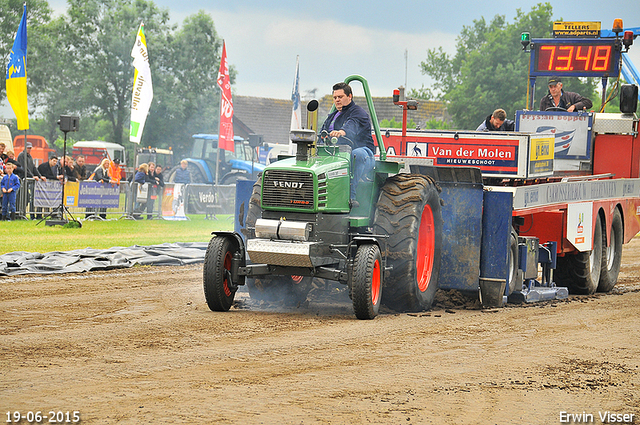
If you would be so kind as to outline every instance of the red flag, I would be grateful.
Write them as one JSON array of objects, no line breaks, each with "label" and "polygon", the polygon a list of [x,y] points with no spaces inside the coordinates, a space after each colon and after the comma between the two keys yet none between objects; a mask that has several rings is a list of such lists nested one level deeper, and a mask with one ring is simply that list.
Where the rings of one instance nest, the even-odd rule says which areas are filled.
[{"label": "red flag", "polygon": [[222,92],[221,96],[220,111],[219,136],[219,148],[229,151],[234,152],[233,108],[232,97],[230,83],[229,70],[227,62],[226,46],[223,40],[223,47],[219,70],[218,74],[217,83]]}]

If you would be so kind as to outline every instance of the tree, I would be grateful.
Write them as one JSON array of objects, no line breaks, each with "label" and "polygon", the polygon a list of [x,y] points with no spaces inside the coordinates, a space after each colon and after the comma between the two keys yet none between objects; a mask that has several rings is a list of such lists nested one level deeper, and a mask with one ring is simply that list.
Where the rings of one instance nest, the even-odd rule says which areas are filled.
[{"label": "tree", "polygon": [[[173,147],[180,155],[189,152],[192,141],[191,135],[198,133],[218,133],[218,117],[220,94],[216,84],[222,46],[222,39],[217,35],[212,17],[201,11],[184,19],[182,28],[169,37],[165,46],[154,45],[157,57],[151,65],[154,72],[154,89],[156,93],[147,123],[143,140],[152,140],[157,147]],[[231,82],[235,80],[235,68],[230,68]]]},{"label": "tree", "polygon": [[[496,15],[488,24],[484,18],[474,21],[472,26],[464,27],[457,40],[456,53],[452,58],[440,48],[427,50],[427,59],[421,63],[422,73],[432,77],[437,83],[436,90],[438,98],[447,102],[449,112],[456,128],[473,129],[497,108],[505,109],[508,114],[514,114],[516,110],[526,108],[529,64],[529,53],[523,53],[519,40],[522,32],[530,32],[533,38],[549,38],[552,25],[552,7],[548,2],[533,7],[530,13],[525,14],[518,8],[514,23],[507,23],[504,16]],[[563,84],[566,90],[579,92],[587,97],[594,98],[596,81],[574,78]],[[540,78],[537,84],[535,97],[537,101],[547,92],[546,79]]]},{"label": "tree", "polygon": [[[186,18],[182,28],[169,25],[169,11],[157,8],[151,0],[70,0],[67,15],[48,23],[33,48],[35,72],[30,74],[30,101],[39,112],[38,130],[50,140],[54,140],[60,135],[56,122],[61,114],[80,115],[80,130],[73,136],[80,140],[107,140],[127,146],[129,127],[133,74],[131,53],[140,21],[144,21],[154,90],[154,97],[143,134],[142,144],[159,147],[173,146],[184,152],[190,148],[191,134],[199,132],[217,132],[219,96],[216,83],[221,41],[217,34],[211,17],[202,12]],[[236,72],[232,67],[232,83]]]},{"label": "tree", "polygon": [[69,27],[65,37],[66,47],[73,53],[73,69],[65,70],[68,77],[67,89],[72,89],[71,94],[77,101],[76,111],[81,114],[94,114],[110,123],[112,142],[122,144],[129,132],[129,113],[131,102],[133,75],[131,53],[140,21],[145,22],[145,31],[148,38],[161,43],[171,29],[169,25],[169,12],[165,9],[159,9],[152,1],[140,0],[68,0]]}]

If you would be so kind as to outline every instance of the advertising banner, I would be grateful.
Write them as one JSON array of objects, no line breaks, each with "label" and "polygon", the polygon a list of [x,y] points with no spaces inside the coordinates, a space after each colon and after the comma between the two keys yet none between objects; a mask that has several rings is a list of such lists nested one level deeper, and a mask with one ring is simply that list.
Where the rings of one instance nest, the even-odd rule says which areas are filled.
[{"label": "advertising banner", "polygon": [[554,155],[555,160],[569,159],[588,160],[591,158],[592,142],[591,130],[593,122],[593,114],[589,113],[583,113],[528,111],[518,111],[516,118],[516,129],[521,132],[550,135],[555,138]]},{"label": "advertising banner", "polygon": [[185,200],[184,191],[187,185],[175,183],[177,184],[165,184],[161,204],[162,215],[164,219],[171,220],[187,220],[185,213]]},{"label": "advertising banner", "polygon": [[70,207],[77,207],[78,203],[79,189],[79,182],[66,182],[64,190],[65,202],[65,206]]},{"label": "advertising banner", "polygon": [[62,198],[62,186],[60,181],[55,180],[55,181],[35,181],[34,200],[34,207],[46,207],[48,208],[60,206]]},{"label": "advertising banner", "polygon": [[[435,165],[450,166],[479,167],[484,175],[525,176],[525,163],[519,163],[526,160],[526,136],[513,136],[509,138],[493,137],[485,135],[458,134],[460,135],[453,135],[417,137],[406,142],[407,157],[426,158],[432,158]],[[521,143],[521,138],[525,139],[525,143]]]},{"label": "advertising banner", "polygon": [[93,182],[95,181],[82,181],[79,185],[78,202],[77,206],[83,208],[119,208],[120,192],[120,186],[116,184]]},{"label": "advertising banner", "polygon": [[190,214],[210,214],[216,212],[216,206],[219,210],[220,204],[218,201],[216,192],[213,185],[205,185],[189,184],[186,191],[187,205],[187,209]]}]

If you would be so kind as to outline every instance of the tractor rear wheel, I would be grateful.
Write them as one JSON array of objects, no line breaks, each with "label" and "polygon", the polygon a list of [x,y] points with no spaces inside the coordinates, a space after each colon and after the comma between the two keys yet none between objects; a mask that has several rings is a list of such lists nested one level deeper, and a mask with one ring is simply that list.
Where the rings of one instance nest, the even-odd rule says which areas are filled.
[{"label": "tractor rear wheel", "polygon": [[431,308],[437,289],[442,245],[442,232],[443,224],[439,191],[434,181],[425,175],[399,174],[388,179],[381,190],[374,218],[374,232],[378,234],[387,234],[386,249],[387,265],[393,266],[390,275],[385,282],[382,301],[386,306],[397,311],[417,311]]},{"label": "tractor rear wheel", "polygon": [[228,237],[215,236],[210,241],[205,256],[203,271],[203,287],[207,304],[211,311],[228,311],[233,303],[237,288],[231,281],[231,262],[235,248],[234,242]]},{"label": "tractor rear wheel", "polygon": [[601,219],[599,213],[596,217],[593,236],[593,249],[590,251],[582,252],[572,255],[566,255],[557,259],[557,266],[555,275],[555,279],[557,286],[566,286],[571,294],[584,295],[590,295],[595,293],[598,287],[600,278],[602,261],[602,244],[603,240]]},{"label": "tractor rear wheel", "polygon": [[382,260],[380,251],[377,245],[369,244],[358,246],[354,262],[351,284],[351,295],[354,311],[357,318],[367,320],[373,319],[378,313],[381,300],[382,282]]},{"label": "tractor rear wheel", "polygon": [[618,276],[620,269],[622,252],[623,238],[623,225],[621,215],[617,208],[612,217],[609,246],[607,248],[606,239],[606,232],[603,231],[603,243],[602,247],[603,251],[600,279],[597,290],[600,292],[607,292],[611,291],[617,282]]}]

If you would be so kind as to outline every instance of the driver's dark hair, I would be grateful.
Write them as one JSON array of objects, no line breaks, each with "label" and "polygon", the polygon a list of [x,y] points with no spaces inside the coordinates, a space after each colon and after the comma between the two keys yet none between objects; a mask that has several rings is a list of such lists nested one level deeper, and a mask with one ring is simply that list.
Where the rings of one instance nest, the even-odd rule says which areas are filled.
[{"label": "driver's dark hair", "polygon": [[347,83],[341,82],[334,84],[333,89],[333,91],[339,90],[343,90],[346,96],[352,95],[352,90],[350,86]]}]

